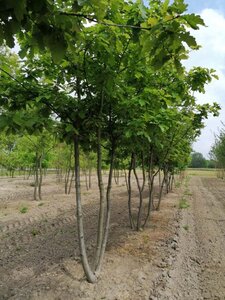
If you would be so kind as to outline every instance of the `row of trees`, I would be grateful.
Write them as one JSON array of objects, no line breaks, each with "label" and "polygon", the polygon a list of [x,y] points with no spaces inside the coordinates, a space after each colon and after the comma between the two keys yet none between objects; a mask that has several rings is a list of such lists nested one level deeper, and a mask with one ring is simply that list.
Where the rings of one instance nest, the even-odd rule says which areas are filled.
[{"label": "row of trees", "polygon": [[191,155],[189,166],[191,168],[216,168],[216,163],[214,159],[207,160],[202,154],[203,153],[196,152],[192,152]]},{"label": "row of trees", "polygon": [[[196,103],[194,92],[204,92],[204,86],[217,77],[214,70],[196,67],[188,72],[182,65],[182,60],[188,58],[188,49],[195,50],[199,47],[188,28],[196,30],[204,23],[200,16],[186,13],[187,6],[183,0],[167,1],[152,0],[147,8],[140,0],[135,2],[119,0],[60,1],[42,0],[38,5],[24,0],[21,5],[5,0],[1,13],[0,34],[3,42],[12,47],[15,35],[21,47],[19,55],[11,54],[5,46],[1,47],[0,116],[0,128],[7,134],[36,135],[46,131],[73,147],[78,229],[78,234],[83,268],[89,282],[96,282],[102,262],[108,237],[111,208],[111,193],[113,169],[128,169],[127,179],[128,189],[128,208],[131,228],[138,230],[143,229],[148,222],[152,205],[152,194],[155,176],[162,170],[164,175],[162,186],[166,184],[168,188],[176,168],[182,169],[187,165],[193,140],[199,135],[205,118],[211,113],[217,116],[219,107],[216,103],[200,105]],[[95,153],[99,192],[99,210],[96,249],[93,265],[89,261],[86,251],[80,185],[81,151],[86,154]],[[139,194],[137,211],[133,207],[131,175],[135,177]],[[108,180],[105,186],[103,182],[103,151],[108,168]],[[149,196],[144,204],[143,192],[147,185]],[[142,169],[142,179],[138,176],[137,167]],[[48,145],[48,137],[44,136],[42,142]],[[143,207],[147,205],[147,214],[143,213]],[[39,166],[42,157],[39,151]]]},{"label": "row of trees", "polygon": [[[65,193],[69,194],[71,190],[71,185],[74,178],[74,168],[73,147],[56,139],[57,138],[48,132],[45,131],[35,135],[30,135],[26,134],[22,135],[11,134],[6,136],[3,132],[0,136],[0,176],[9,176],[13,177],[17,175],[23,176],[26,179],[34,178],[34,200],[42,199],[41,191],[43,175],[46,175],[48,171],[51,174],[56,174],[56,177],[59,182],[64,182],[65,186]],[[86,179],[86,187],[88,190],[91,186],[91,179],[92,171],[95,166],[94,162],[95,158],[95,154],[91,152],[87,153],[81,152],[81,167]],[[108,168],[106,164],[104,168]]]},{"label": "row of trees", "polygon": [[218,169],[218,176],[222,178],[224,178],[225,162],[225,133],[224,124],[222,124],[223,126],[217,135],[215,135],[215,141],[213,146],[212,147],[210,152],[210,156],[216,161],[216,166]]}]

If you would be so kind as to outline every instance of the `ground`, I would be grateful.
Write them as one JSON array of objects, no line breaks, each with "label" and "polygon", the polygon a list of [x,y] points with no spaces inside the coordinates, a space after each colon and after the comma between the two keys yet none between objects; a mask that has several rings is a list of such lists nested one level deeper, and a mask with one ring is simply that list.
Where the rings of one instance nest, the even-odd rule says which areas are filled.
[{"label": "ground", "polygon": [[[177,187],[169,194],[164,196],[160,211],[152,213],[150,223],[144,231],[138,233],[130,230],[127,212],[127,194],[124,178],[120,178],[119,186],[114,183],[112,198],[112,214],[109,240],[99,281],[95,284],[86,283],[79,259],[79,252],[77,240],[74,191],[69,195],[64,194],[63,183],[59,183],[54,176],[47,176],[44,181],[42,201],[32,201],[32,179],[25,180],[21,177],[0,179],[0,299],[105,299],[110,300],[169,299],[225,299],[225,201],[224,197],[225,187],[225,182],[215,177],[202,177],[202,174],[191,174],[179,188],[177,179]],[[91,257],[96,238],[95,234],[98,196],[96,182],[93,178],[92,188],[87,191],[83,180],[83,205],[86,223],[86,230],[85,235],[88,245],[89,256]]]}]

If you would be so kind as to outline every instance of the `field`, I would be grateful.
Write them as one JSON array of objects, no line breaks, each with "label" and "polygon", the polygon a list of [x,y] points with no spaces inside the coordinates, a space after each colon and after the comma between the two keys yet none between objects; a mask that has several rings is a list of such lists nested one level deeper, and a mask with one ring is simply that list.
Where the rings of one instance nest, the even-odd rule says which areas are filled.
[{"label": "field", "polygon": [[[223,299],[225,292],[224,276],[225,270],[225,233],[224,229],[225,209],[224,195],[225,189],[225,183],[215,177],[209,177],[209,171],[196,171],[207,176],[188,176],[181,186],[163,198],[161,211],[152,213],[151,221],[146,230],[138,233],[130,230],[127,212],[127,193],[124,178],[121,176],[119,185],[113,183],[113,205],[109,240],[100,279],[97,284],[88,284],[84,278],[79,258],[79,251],[77,241],[74,191],[69,195],[65,195],[63,183],[58,183],[54,175],[47,176],[44,181],[42,201],[32,201],[32,179],[25,180],[21,177],[0,179],[0,217],[1,235],[0,244],[1,248],[0,259],[0,299],[133,299]],[[96,178],[93,178],[93,188],[87,191],[83,180],[82,191],[86,230],[85,235],[88,242],[89,257],[91,257],[96,237],[96,223],[98,196]],[[188,204],[186,209],[180,209],[181,199]]]},{"label": "field", "polygon": [[219,172],[215,169],[209,169],[205,168],[201,169],[188,168],[186,171],[186,173],[188,176],[192,176],[209,177],[217,177],[217,174]]}]

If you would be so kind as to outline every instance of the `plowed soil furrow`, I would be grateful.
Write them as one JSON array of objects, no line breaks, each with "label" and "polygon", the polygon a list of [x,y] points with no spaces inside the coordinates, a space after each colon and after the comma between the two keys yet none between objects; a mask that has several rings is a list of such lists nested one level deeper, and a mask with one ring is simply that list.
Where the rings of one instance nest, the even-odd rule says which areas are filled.
[{"label": "plowed soil furrow", "polygon": [[154,297],[150,299],[171,300],[179,299],[186,300],[192,299],[197,300],[205,299],[212,300],[216,299],[225,300],[225,229],[224,225],[225,213],[225,197],[221,197],[221,194],[225,194],[225,182],[216,178],[208,178],[192,177],[189,183],[188,202],[191,206],[183,210],[178,233],[179,239],[177,251],[173,263],[172,268],[168,269],[163,281],[163,288],[155,289]]},{"label": "plowed soil furrow", "polygon": [[[2,225],[0,245],[1,252],[0,263],[1,270],[0,295],[0,299],[7,299],[16,295],[16,299],[30,299],[30,292],[38,294],[34,291],[37,286],[43,284],[43,277],[46,277],[46,270],[54,268],[54,266],[59,264],[67,258],[72,259],[78,257],[79,251],[77,240],[77,230],[75,206],[73,208],[59,214],[54,218],[51,214],[44,213],[25,218],[24,215],[22,220],[6,222]],[[98,210],[98,204],[95,200],[91,202],[83,205],[83,210],[85,225],[85,238],[87,242],[87,247],[89,255],[91,256],[96,242],[96,234]],[[120,198],[113,202],[112,213],[112,227],[119,226],[124,223],[124,217],[127,218],[125,212],[127,204],[125,197],[122,202]],[[63,286],[72,285],[73,280],[65,275],[65,266],[63,265],[57,275],[61,272],[64,280],[60,279],[57,284],[64,282]],[[83,279],[83,274],[80,264],[74,261],[74,265],[80,270],[77,274]],[[15,272],[14,280],[8,281],[11,270]],[[64,293],[63,289],[58,291]],[[21,292],[24,288],[25,293]],[[119,239],[119,232],[117,238]],[[118,218],[122,214],[123,216]]]},{"label": "plowed soil furrow", "polygon": [[[119,300],[182,300],[225,299],[225,182],[216,178],[202,178],[195,176],[178,191],[170,194],[163,198],[161,210],[157,212],[152,212],[151,221],[145,231],[137,233],[129,229],[129,222],[127,212],[127,193],[125,183],[121,177],[120,185],[114,185],[112,195],[112,208],[110,234],[102,272],[98,284],[90,284],[85,280],[79,257],[79,250],[77,237],[76,208],[74,195],[64,195],[63,186],[57,183],[57,188],[52,176],[44,188],[46,193],[42,203],[32,201],[32,190],[30,186],[26,189],[27,183],[20,179],[13,179],[0,181],[1,196],[0,205],[2,211],[0,215],[0,300],[12,299],[17,300],[81,299],[90,300],[96,299]],[[96,178],[91,190],[87,191],[83,188],[83,208],[85,231],[85,237],[89,259],[92,265],[96,242],[96,233],[98,213],[98,191]],[[132,211],[136,212],[138,207],[137,192],[134,187],[132,195]],[[180,198],[186,198],[189,207],[178,210]],[[19,213],[22,204],[28,207],[28,211],[23,214]],[[143,194],[146,200],[148,193]]]}]

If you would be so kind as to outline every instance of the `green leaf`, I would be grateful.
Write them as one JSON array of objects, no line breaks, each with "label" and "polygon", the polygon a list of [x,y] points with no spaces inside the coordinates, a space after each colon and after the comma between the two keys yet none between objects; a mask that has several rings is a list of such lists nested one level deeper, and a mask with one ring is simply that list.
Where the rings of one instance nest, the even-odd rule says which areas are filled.
[{"label": "green leaf", "polygon": [[28,47],[24,47],[18,52],[20,53],[18,53],[21,59],[22,59],[26,56],[28,49]]},{"label": "green leaf", "polygon": [[2,129],[2,130],[6,128],[8,125],[8,117],[4,115],[0,115],[0,129]]},{"label": "green leaf", "polygon": [[174,2],[171,6],[172,10],[177,13],[180,14],[184,13],[187,9],[188,5],[184,3],[184,0],[174,0]]},{"label": "green leaf", "polygon": [[23,18],[25,13],[26,13],[26,0],[18,0],[20,1],[16,0],[18,1],[14,1],[13,6],[14,4],[14,13],[16,17],[19,22],[22,21]]},{"label": "green leaf", "polygon": [[151,26],[151,27],[157,24],[158,23],[158,19],[153,17],[151,17],[147,20],[147,24]]},{"label": "green leaf", "polygon": [[146,11],[146,7],[144,6],[142,1],[139,1],[139,5],[138,5],[141,15],[142,18],[145,19],[146,19],[147,16]]},{"label": "green leaf", "polygon": [[199,27],[198,25],[206,26],[205,25],[204,20],[202,19],[200,15],[190,14],[185,14],[187,15],[181,16],[182,20],[183,18],[191,28],[196,30],[200,28]]},{"label": "green leaf", "polygon": [[5,31],[4,39],[5,38],[7,46],[10,46],[8,47],[13,48],[15,45],[14,38],[11,31],[8,29]]},{"label": "green leaf", "polygon": [[190,35],[190,32],[186,32],[180,35],[180,36],[184,42],[186,42],[187,45],[191,48],[195,48],[197,45],[196,41],[194,37]]},{"label": "green leaf", "polygon": [[164,0],[164,2],[162,6],[162,12],[165,13],[166,13],[170,2],[170,0]]},{"label": "green leaf", "polygon": [[23,123],[23,121],[19,114],[15,113],[17,114],[14,114],[13,118],[13,122],[18,125],[21,126]]},{"label": "green leaf", "polygon": [[57,63],[58,63],[64,58],[66,50],[66,45],[64,40],[62,36],[61,40],[59,36],[59,38],[54,36],[54,34],[47,36],[47,45],[49,46],[52,56],[54,62]]}]

